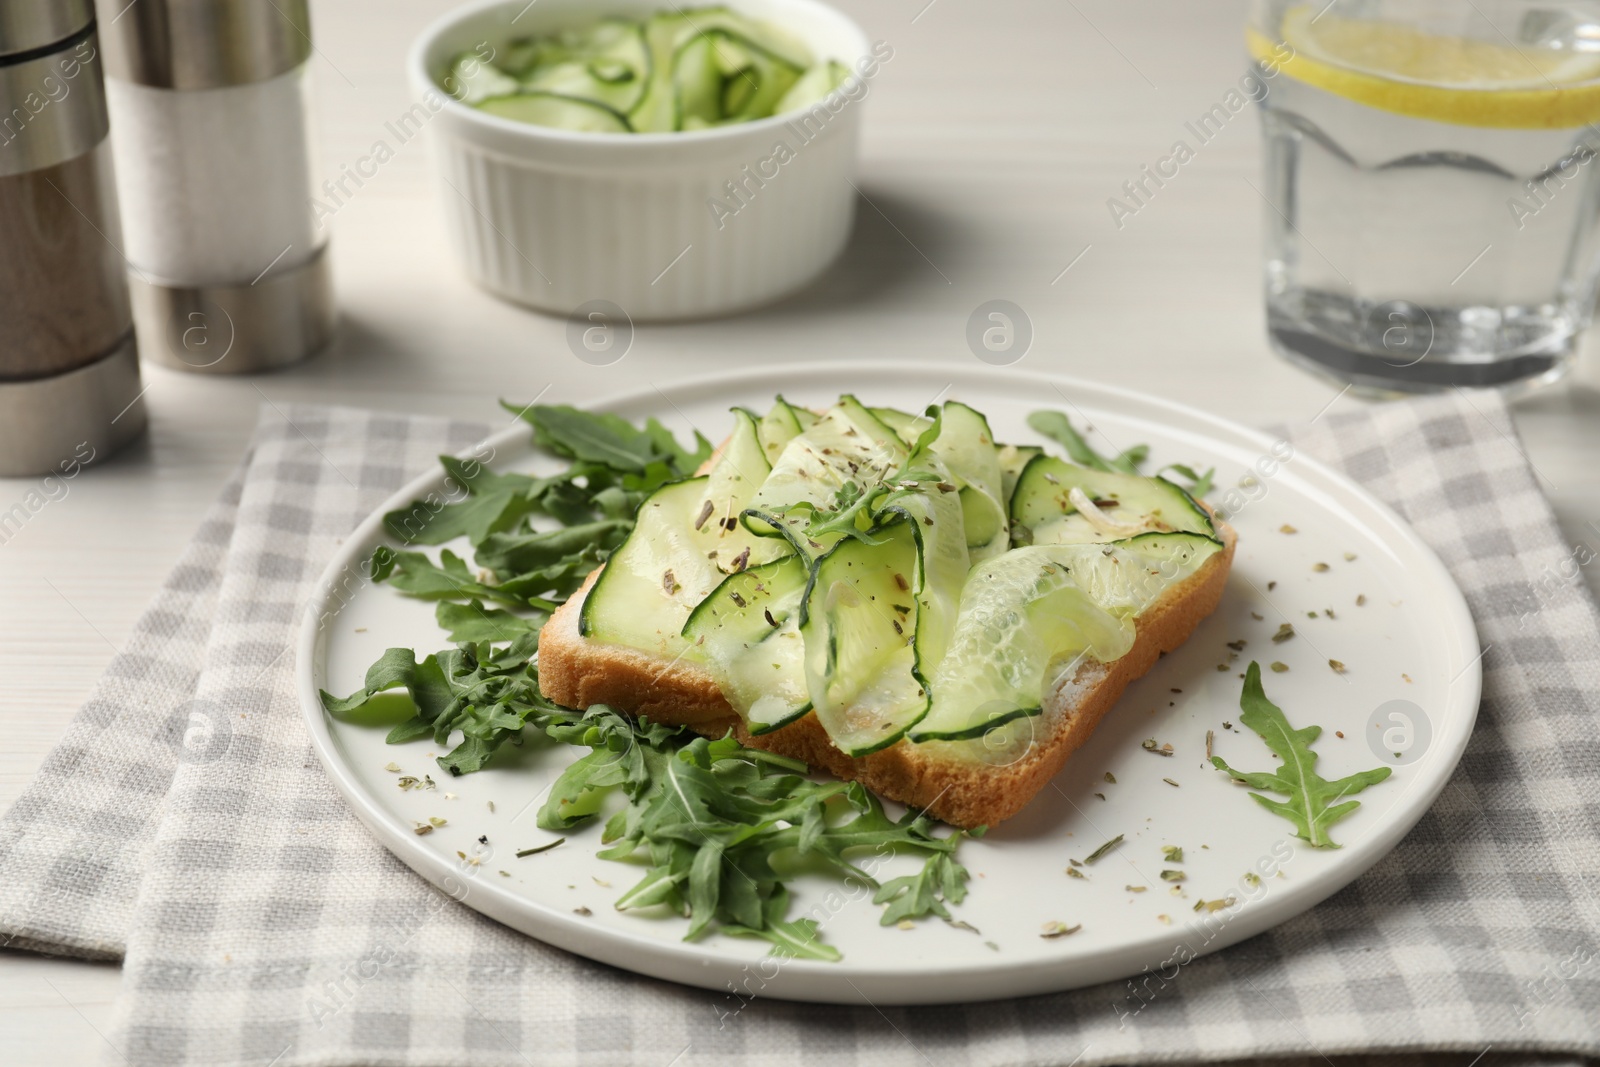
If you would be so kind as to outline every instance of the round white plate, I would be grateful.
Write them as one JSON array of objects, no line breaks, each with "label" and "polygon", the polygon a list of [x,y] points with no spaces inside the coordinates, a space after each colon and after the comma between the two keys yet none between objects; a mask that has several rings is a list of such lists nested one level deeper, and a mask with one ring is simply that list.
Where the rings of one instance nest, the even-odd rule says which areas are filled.
[{"label": "round white plate", "polygon": [[[519,860],[513,853],[553,839],[535,826],[536,802],[578,749],[529,743],[476,774],[452,779],[433,764],[431,741],[386,746],[386,726],[338,721],[323,712],[317,690],[352,693],[385,648],[403,646],[431,652],[448,646],[429,604],[400,596],[389,587],[348,581],[384,537],[381,514],[443,487],[440,472],[418,479],[362,524],[332,562],[304,619],[297,679],[313,744],[338,788],[377,838],[418,873],[488,916],[561,948],[647,975],[720,990],[799,1000],[919,1004],[990,999],[1061,990],[1168,967],[1248,937],[1304,912],[1353,880],[1398,843],[1440,793],[1468,742],[1480,696],[1479,646],[1466,604],[1440,561],[1395,514],[1350,481],[1319,464],[1262,434],[1177,405],[1092,383],[990,370],[926,371],[899,366],[842,364],[781,368],[691,381],[598,405],[635,420],[654,415],[686,439],[695,426],[715,443],[727,432],[732,404],[764,408],[776,393],[815,407],[851,391],[868,403],[919,411],[935,400],[958,398],[986,413],[999,440],[1041,444],[1024,419],[1041,406],[1065,410],[1106,453],[1148,442],[1153,469],[1171,462],[1218,469],[1215,502],[1243,480],[1230,515],[1241,539],[1222,605],[1185,644],[1134,685],[1060,774],[1021,814],[960,849],[971,892],[952,912],[966,927],[925,919],[910,930],[882,926],[870,895],[817,875],[797,881],[790,915],[813,914],[843,962],[764,959],[765,942],[714,935],[689,944],[681,917],[618,912],[612,905],[643,871],[597,858],[599,826],[579,829],[559,848]],[[1255,734],[1238,726],[1240,674],[1251,658],[1262,661],[1267,692],[1296,726],[1321,725],[1319,772],[1329,781],[1387,761],[1395,774],[1360,795],[1361,808],[1333,830],[1339,850],[1313,850],[1204,759],[1209,731],[1218,753],[1243,770],[1271,770],[1277,762]],[[495,469],[549,472],[564,464],[534,451],[521,423],[491,439]],[[1074,878],[1067,868],[1119,833],[1124,843]],[[432,774],[438,789],[401,791],[390,762],[412,775]],[[910,859],[883,864],[880,879],[915,869]],[[1041,937],[1051,922],[1082,928],[1067,937]],[[433,815],[448,822],[420,837],[412,827]],[[1141,747],[1147,738],[1174,746],[1169,758]],[[1270,639],[1285,621],[1298,635],[1279,644]],[[1182,864],[1164,861],[1163,845],[1183,848]],[[1231,898],[1234,904],[1213,912],[1199,903]],[[1180,884],[1161,879],[1163,869],[1185,872]]]}]

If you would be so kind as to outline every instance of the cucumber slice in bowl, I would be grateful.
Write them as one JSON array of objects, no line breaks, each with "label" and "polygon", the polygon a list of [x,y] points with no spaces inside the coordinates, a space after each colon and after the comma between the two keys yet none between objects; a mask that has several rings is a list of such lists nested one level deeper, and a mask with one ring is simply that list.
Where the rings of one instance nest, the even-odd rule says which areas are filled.
[{"label": "cucumber slice in bowl", "polygon": [[710,125],[722,119],[723,76],[717,67],[715,53],[716,41],[706,34],[692,38],[680,48],[674,59],[673,82],[678,103],[677,112],[685,128],[689,128],[691,124]]},{"label": "cucumber slice in bowl", "polygon": [[[636,104],[643,91],[643,83],[634,79],[630,68],[618,63],[581,60],[542,67],[522,87],[523,92],[541,92],[584,101],[604,107],[625,118],[626,112]],[[604,73],[610,78],[601,78]]]},{"label": "cucumber slice in bowl", "polygon": [[1166,479],[1092,470],[1046,455],[1037,455],[1021,471],[1010,500],[1011,521],[1028,530],[1033,545],[1098,543],[1122,540],[1143,532],[1189,532],[1214,537],[1215,531],[1208,513],[1183,489]]},{"label": "cucumber slice in bowl", "polygon": [[804,667],[804,645],[799,629],[799,614],[809,581],[810,570],[800,556],[791,556],[729,576],[692,612],[683,629],[693,659],[708,666],[725,698],[739,712],[753,735],[769,732],[798,719],[811,710]]},{"label": "cucumber slice in bowl", "polygon": [[479,54],[469,52],[458,56],[451,64],[442,86],[455,98],[469,105],[476,105],[485,100],[516,93],[520,88],[517,81],[486,61]]},{"label": "cucumber slice in bowl", "polygon": [[775,113],[782,113],[809,108],[824,101],[830,94],[842,86],[849,73],[849,69],[836,61],[831,60],[826,63],[815,65],[797,80],[777,103]]},{"label": "cucumber slice in bowl", "polygon": [[599,102],[544,91],[523,91],[518,93],[484,99],[477,104],[478,108],[491,115],[531,124],[581,132],[610,133],[627,133],[633,130],[626,116]]}]

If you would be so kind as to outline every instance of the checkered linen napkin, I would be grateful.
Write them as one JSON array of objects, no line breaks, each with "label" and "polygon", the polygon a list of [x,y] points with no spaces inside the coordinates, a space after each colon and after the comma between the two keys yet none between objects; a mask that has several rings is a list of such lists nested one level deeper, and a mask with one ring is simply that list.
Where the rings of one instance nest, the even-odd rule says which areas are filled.
[{"label": "checkered linen napkin", "polygon": [[1126,983],[998,1003],[917,1009],[751,1002],[730,1019],[731,997],[636,976],[543,946],[443,897],[370,838],[325,778],[304,734],[293,684],[292,631],[325,561],[360,518],[441,452],[468,448],[483,426],[312,406],[266,410],[249,455],[130,640],[30,788],[0,823],[0,935],[25,948],[126,961],[108,1061],[136,1065],[455,1065],[749,1063],[763,1064],[1103,1064],[1204,1059],[1455,1065],[1577,1061],[1600,1052],[1600,752],[1593,729],[1600,698],[1600,625],[1551,516],[1498,398],[1461,395],[1339,411],[1289,433],[1297,449],[1337,464],[1407,516],[1465,589],[1486,648],[1484,698],[1476,733],[1457,774],[1430,812],[1393,853],[1330,901],[1264,935],[1191,963],[1134,1016]]}]

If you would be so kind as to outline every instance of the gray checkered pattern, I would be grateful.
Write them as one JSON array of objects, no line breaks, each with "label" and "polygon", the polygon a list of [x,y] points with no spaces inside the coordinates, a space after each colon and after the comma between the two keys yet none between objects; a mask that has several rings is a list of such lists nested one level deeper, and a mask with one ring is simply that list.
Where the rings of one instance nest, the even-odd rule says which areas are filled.
[{"label": "gray checkered pattern", "polygon": [[28,792],[0,823],[0,932],[16,945],[89,957],[124,957],[126,977],[107,1060],[138,1065],[470,1065],[703,1063],[928,1065],[1103,1064],[1204,1059],[1468,1067],[1530,1062],[1571,1063],[1600,1054],[1600,763],[1593,724],[1600,699],[1600,620],[1579,583],[1550,579],[1570,557],[1498,398],[1462,395],[1366,408],[1350,402],[1290,435],[1298,449],[1339,465],[1405,514],[1465,588],[1487,650],[1480,726],[1453,782],[1405,842],[1359,881],[1314,910],[1258,938],[1189,964],[1152,998],[1134,999],[1125,983],[996,1004],[918,1008],[802,1005],[729,996],[657,982],[571,956],[503,928],[435,892],[370,839],[324,778],[304,736],[292,684],[293,626],[323,564],[358,519],[441,451],[468,447],[483,427],[314,407],[266,410],[251,454],[128,645]]}]

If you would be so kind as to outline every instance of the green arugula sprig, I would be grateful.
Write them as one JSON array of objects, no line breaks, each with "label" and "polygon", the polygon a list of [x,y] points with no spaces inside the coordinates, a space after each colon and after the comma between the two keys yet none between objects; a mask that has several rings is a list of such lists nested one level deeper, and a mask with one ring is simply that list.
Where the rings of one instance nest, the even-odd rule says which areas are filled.
[{"label": "green arugula sprig", "polygon": [[937,462],[932,456],[932,446],[942,431],[942,408],[931,404],[923,415],[928,424],[910,447],[908,458],[889,479],[865,484],[848,478],[835,492],[831,507],[823,508],[810,501],[801,501],[776,511],[776,516],[793,525],[814,543],[823,543],[835,534],[875,545],[883,543],[881,532],[886,522],[885,506],[895,495],[910,491],[903,488],[907,483],[924,485],[942,482],[949,476],[934,467]]},{"label": "green arugula sprig", "polygon": [[497,652],[490,642],[468,643],[416,660],[413,650],[392,647],[368,670],[363,687],[345,699],[321,692],[323,707],[334,716],[351,715],[380,693],[397,688],[406,689],[416,709],[413,717],[390,730],[386,742],[397,745],[429,736],[442,747],[456,730],[462,732],[462,742],[436,762],[453,776],[479,770],[496,750],[506,743],[521,744],[524,727],[530,723],[542,727],[570,720],[576,713],[545,700],[538,688],[536,667],[532,660],[537,648],[537,632],[527,632]]},{"label": "green arugula sprig", "polygon": [[[769,941],[774,954],[837,961],[838,950],[819,941],[816,918],[789,919],[786,881],[803,868],[855,879],[874,892],[884,926],[933,914],[949,920],[948,905],[965,899],[968,873],[953,857],[960,841],[983,830],[936,836],[934,820],[914,810],[892,821],[874,796],[857,783],[812,781],[801,762],[741,745],[731,737],[709,739],[682,728],[627,717],[599,704],[582,713],[551,704],[538,691],[536,666],[529,662],[535,638],[523,637],[498,654],[486,643],[436,653],[418,663],[410,649],[391,649],[369,670],[364,687],[344,700],[322,692],[324,708],[339,716],[355,713],[380,692],[405,687],[417,709],[415,717],[390,731],[388,742],[401,743],[430,736],[443,745],[453,730],[463,730],[464,742],[438,762],[454,775],[478,770],[502,743],[521,743],[528,726],[557,742],[591,749],[559,775],[536,819],[541,828],[565,834],[597,818],[610,796],[620,793],[625,804],[604,823],[602,859],[646,863],[646,873],[615,903],[619,911],[664,906],[689,918],[687,940],[713,929]],[[880,883],[860,861],[864,852],[877,859],[907,852],[926,857],[920,872]]]},{"label": "green arugula sprig", "polygon": [[[433,733],[437,744],[446,745],[453,730],[462,730],[463,742],[437,761],[454,775],[477,770],[502,744],[519,741],[530,717],[543,724],[560,710],[542,699],[532,661],[540,626],[625,539],[641,502],[659,486],[688,476],[711,454],[711,445],[697,433],[695,449],[685,449],[654,419],[641,430],[616,416],[591,414],[567,406],[507,406],[532,426],[537,443],[572,462],[564,472],[544,477],[491,471],[476,459],[440,457],[449,481],[464,498],[447,503],[423,499],[385,515],[386,530],[405,545],[433,546],[464,537],[471,543],[475,567],[449,548],[440,551],[436,562],[426,551],[378,547],[368,563],[369,577],[414,598],[437,601],[436,619],[457,646],[418,661],[408,650],[392,649],[369,672],[364,689],[343,700],[324,693],[324,705],[334,714],[346,713],[385,689],[407,687],[418,708],[417,717],[390,733],[394,743]],[[534,528],[536,516],[554,520],[555,528]],[[511,646],[497,653],[489,646],[509,642]]]},{"label": "green arugula sprig", "polygon": [[875,545],[883,541],[876,533],[878,525],[876,518],[879,502],[891,489],[886,483],[862,484],[852,479],[845,482],[836,490],[831,508],[823,508],[810,501],[801,501],[776,510],[773,516],[789,526],[814,544],[824,543],[832,534],[852,538]]},{"label": "green arugula sprig", "polygon": [[[857,783],[811,781],[803,763],[743,746],[730,737],[707,739],[685,730],[632,719],[598,705],[577,721],[550,725],[546,732],[555,739],[592,748],[561,775],[537,817],[541,828],[561,833],[598,816],[608,794],[621,791],[626,803],[605,822],[603,859],[647,861],[646,874],[616,902],[621,911],[664,905],[689,917],[688,940],[716,925],[725,932],[768,939],[774,952],[835,961],[838,951],[818,941],[815,919],[787,919],[786,879],[802,866],[823,868],[875,890],[874,903],[887,904],[880,921],[887,925],[932,914],[949,919],[946,903],[959,903],[966,894],[967,871],[953,859],[964,832],[937,837],[932,819],[914,811],[897,821],[889,819],[876,798]],[[922,872],[881,883],[852,857],[869,850],[876,858],[907,851],[926,856]]]},{"label": "green arugula sprig", "polygon": [[[1027,421],[1030,428],[1062,445],[1072,463],[1100,471],[1138,475],[1148,459],[1149,447],[1138,443],[1114,457],[1107,457],[1096,451],[1061,412],[1053,410],[1040,410],[1029,414]],[[1162,467],[1156,474],[1162,476],[1171,471],[1188,480],[1187,491],[1194,497],[1203,497],[1211,491],[1215,474],[1214,466],[1202,474],[1187,465],[1173,463]]]},{"label": "green arugula sprig", "polygon": [[1242,784],[1287,796],[1282,802],[1254,792],[1250,794],[1262,807],[1290,821],[1296,828],[1296,835],[1316,848],[1340,848],[1329,836],[1329,828],[1358,809],[1361,803],[1346,798],[1390,777],[1390,767],[1373,768],[1330,782],[1316,774],[1317,754],[1310,749],[1323,730],[1317,725],[1294,729],[1282,711],[1265,696],[1258,662],[1249,663],[1241,696],[1242,723],[1259,734],[1270,750],[1283,762],[1274,772],[1246,772],[1235,770],[1219,756],[1212,756],[1211,763]]},{"label": "green arugula sprig", "polygon": [[[436,617],[456,646],[418,660],[412,649],[389,649],[369,670],[361,689],[347,697],[320,694],[330,715],[352,716],[382,692],[404,688],[416,712],[387,735],[390,744],[430,737],[442,747],[459,731],[462,741],[436,762],[454,775],[476,772],[501,748],[531,735],[591,749],[560,775],[538,817],[541,827],[565,832],[595,819],[612,796],[621,795],[622,807],[604,825],[602,858],[648,863],[645,876],[617,902],[622,910],[666,905],[688,916],[690,939],[711,929],[768,940],[775,955],[837,960],[839,951],[819,941],[816,918],[790,918],[787,880],[802,867],[858,879],[884,908],[884,924],[933,915],[945,918],[966,893],[967,872],[953,857],[964,832],[937,837],[933,820],[915,811],[891,821],[876,798],[856,783],[811,781],[802,763],[742,746],[730,737],[710,741],[681,728],[632,719],[601,705],[581,712],[552,704],[539,691],[536,658],[541,623],[625,540],[640,502],[656,487],[691,475],[711,453],[710,444],[697,434],[695,450],[683,449],[658,422],[637,429],[620,418],[561,407],[516,409],[534,428],[537,443],[573,461],[565,472],[544,478],[489,472],[475,461],[442,458],[447,473],[466,498],[446,505],[421,501],[385,516],[389,532],[406,545],[437,545],[463,536],[471,543],[477,569],[446,548],[436,562],[421,550],[380,548],[371,558],[370,575],[409,596],[437,601]],[[815,516],[825,523],[869,524],[885,488],[841,488],[837,512]],[[905,851],[926,857],[919,873],[879,883],[864,865],[866,852],[879,859]],[[537,515],[556,520],[556,529],[534,529]]]}]

